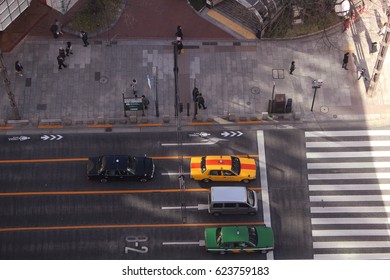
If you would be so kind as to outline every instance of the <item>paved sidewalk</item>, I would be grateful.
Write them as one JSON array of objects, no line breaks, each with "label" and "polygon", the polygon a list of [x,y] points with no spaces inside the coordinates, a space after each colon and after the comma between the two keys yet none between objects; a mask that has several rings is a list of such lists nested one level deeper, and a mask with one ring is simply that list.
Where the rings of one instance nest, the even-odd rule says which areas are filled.
[{"label": "paved sidewalk", "polygon": [[[374,0],[367,3],[368,10],[353,24],[351,29],[343,33],[339,30],[305,38],[292,40],[260,40],[239,41],[200,17],[188,6],[188,13],[192,15],[191,21],[198,21],[211,30],[202,37],[195,24],[178,20],[171,22],[161,30],[170,34],[159,38],[153,26],[147,28],[151,33],[141,39],[130,35],[125,27],[133,26],[138,31],[141,23],[135,16],[130,23],[122,18],[109,33],[90,39],[90,46],[83,47],[80,38],[72,38],[75,53],[65,60],[69,67],[59,71],[56,59],[59,47],[64,46],[69,37],[56,39],[44,38],[31,34],[11,52],[4,54],[12,87],[22,119],[29,120],[34,124],[46,119],[75,124],[94,124],[101,123],[122,124],[132,122],[163,123],[164,116],[170,117],[170,123],[174,123],[174,61],[172,39],[178,21],[184,26],[184,53],[178,57],[179,73],[179,95],[185,111],[180,115],[188,121],[192,121],[194,111],[191,92],[195,82],[205,98],[207,109],[199,111],[197,120],[219,122],[262,119],[262,113],[267,111],[275,81],[275,94],[282,93],[293,100],[292,108],[296,115],[296,119],[290,114],[285,114],[286,119],[308,122],[335,120],[378,120],[387,123],[390,119],[389,80],[385,74],[389,69],[389,59],[386,60],[377,93],[374,97],[367,97],[363,78],[358,80],[357,68],[366,67],[369,75],[373,68],[377,54],[369,54],[369,45],[371,41],[381,42],[377,34],[379,21],[386,22],[385,12],[380,0]],[[126,113],[135,116],[133,120],[124,117],[122,94],[131,97],[130,83],[133,78],[137,78],[139,95],[145,94],[151,102],[144,118],[140,112]],[[0,119],[11,120],[12,116],[7,95],[0,96]],[[312,82],[315,78],[324,80],[324,84],[317,92],[313,113],[310,110],[313,98]],[[24,66],[25,77],[14,75],[13,65],[16,60],[20,60]],[[348,51],[352,53],[347,70],[341,68],[343,54]],[[296,69],[293,75],[289,75],[288,69],[292,60],[296,62]],[[157,89],[159,117],[155,115],[155,84]],[[140,6],[138,16],[145,16],[149,10]],[[166,14],[156,7],[154,16]],[[222,38],[212,39],[213,32],[220,34]],[[153,67],[157,67],[157,80],[153,75]],[[273,74],[278,73],[282,79],[274,79]],[[108,47],[106,38],[113,39]],[[166,17],[162,16],[161,21],[165,21]],[[187,102],[189,107],[187,118]]]}]

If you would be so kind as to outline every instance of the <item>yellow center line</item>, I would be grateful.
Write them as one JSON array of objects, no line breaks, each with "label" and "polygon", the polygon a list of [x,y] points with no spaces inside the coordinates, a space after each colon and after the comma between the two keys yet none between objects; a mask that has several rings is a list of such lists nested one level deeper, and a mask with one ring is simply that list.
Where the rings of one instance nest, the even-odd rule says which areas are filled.
[{"label": "yellow center line", "polygon": [[20,227],[0,228],[0,232],[28,231],[38,231],[61,230],[70,230],[93,229],[111,229],[134,228],[159,228],[182,227],[192,227],[225,226],[230,226],[253,225],[264,225],[264,222],[225,222],[223,223],[203,223],[181,224],[127,224],[95,225],[78,225],[56,226],[46,226],[24,227]]},{"label": "yellow center line", "polygon": [[[6,160],[0,160],[0,164],[19,163],[37,163],[58,162],[69,162],[82,161],[86,161],[89,159],[87,158],[53,158],[51,159],[18,159],[10,160],[12,159]],[[189,159],[195,156],[186,155],[188,156],[181,156],[178,155],[174,156],[151,156],[149,157],[153,159],[156,160],[179,159]],[[258,157],[257,153],[252,155],[236,155],[240,157],[244,157],[248,156],[251,158],[256,158]]]},{"label": "yellow center line", "polygon": [[[187,192],[209,192],[209,189],[205,188],[190,188],[186,189],[163,189],[133,190],[102,190],[80,191],[47,191],[17,192],[0,192],[0,197],[17,196],[34,196],[41,195],[39,196],[50,195],[93,195],[116,194],[127,194],[150,193],[177,193],[182,191]],[[262,189],[259,187],[252,187],[248,189],[258,191]]]}]

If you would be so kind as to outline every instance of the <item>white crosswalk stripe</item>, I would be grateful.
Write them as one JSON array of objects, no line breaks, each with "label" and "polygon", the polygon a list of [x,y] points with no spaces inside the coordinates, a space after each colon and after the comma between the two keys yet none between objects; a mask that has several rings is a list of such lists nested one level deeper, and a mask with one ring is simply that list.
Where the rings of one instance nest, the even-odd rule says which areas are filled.
[{"label": "white crosswalk stripe", "polygon": [[313,243],[313,259],[390,259],[390,130],[351,130],[349,131],[311,131],[305,132],[309,193]]}]

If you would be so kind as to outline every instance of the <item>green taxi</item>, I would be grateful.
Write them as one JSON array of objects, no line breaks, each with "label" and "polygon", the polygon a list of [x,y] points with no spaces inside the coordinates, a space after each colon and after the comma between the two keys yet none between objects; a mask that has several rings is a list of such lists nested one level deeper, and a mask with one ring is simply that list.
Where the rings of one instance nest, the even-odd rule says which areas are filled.
[{"label": "green taxi", "polygon": [[274,238],[272,228],[264,226],[228,226],[222,227],[205,228],[205,244],[207,252],[221,252],[219,253],[232,252],[236,253],[245,252],[258,252],[265,253],[274,249]]}]

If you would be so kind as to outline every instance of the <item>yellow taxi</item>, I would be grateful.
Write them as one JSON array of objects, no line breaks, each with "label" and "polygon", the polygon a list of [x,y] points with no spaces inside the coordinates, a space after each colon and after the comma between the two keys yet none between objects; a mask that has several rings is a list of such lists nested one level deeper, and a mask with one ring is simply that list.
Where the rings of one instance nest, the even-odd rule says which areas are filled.
[{"label": "yellow taxi", "polygon": [[227,156],[205,156],[201,157],[192,157],[190,165],[190,177],[195,180],[206,182],[213,181],[238,181],[242,182],[247,183],[251,180],[256,179],[256,164],[254,159],[249,157]]}]

